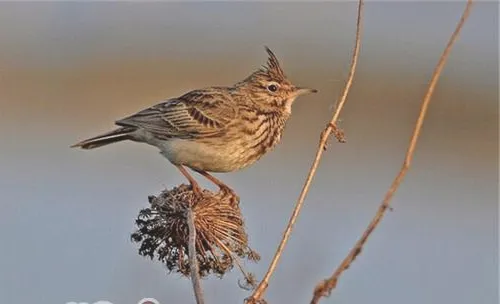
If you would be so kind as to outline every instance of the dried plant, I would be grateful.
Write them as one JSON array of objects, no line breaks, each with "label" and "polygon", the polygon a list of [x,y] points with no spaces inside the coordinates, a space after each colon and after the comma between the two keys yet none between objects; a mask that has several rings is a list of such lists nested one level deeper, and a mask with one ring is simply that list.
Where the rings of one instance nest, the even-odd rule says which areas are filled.
[{"label": "dried plant", "polygon": [[[360,253],[368,238],[380,222],[387,209],[390,209],[389,203],[410,166],[413,155],[430,100],[444,65],[453,45],[457,38],[469,14],[473,0],[469,0],[460,21],[450,39],[438,63],[434,72],[428,89],[422,102],[421,110],[414,129],[403,166],[392,184],[374,217],[360,239],[331,277],[317,285],[311,303],[318,303],[320,298],[329,294],[336,285],[339,277],[351,264]],[[323,153],[326,149],[328,137],[333,134],[337,139],[341,143],[345,142],[344,132],[337,126],[337,122],[352,84],[359,54],[362,22],[363,4],[363,0],[359,0],[358,5],[357,27],[355,44],[349,76],[340,99],[331,119],[327,126],[323,131],[321,135],[319,144],[315,158],[307,176],[306,180],[286,229],[273,259],[264,277],[255,291],[252,296],[246,299],[247,303],[253,304],[260,303],[265,303],[263,296],[268,287],[270,278],[275,269],[289,238],[295,222],[299,214],[320,161]]]},{"label": "dried plant", "polygon": [[140,211],[136,220],[137,230],[131,237],[134,242],[140,243],[139,254],[152,258],[156,258],[164,263],[169,271],[177,272],[186,276],[190,276],[190,267],[188,251],[189,241],[188,212],[192,210],[196,232],[196,254],[200,276],[204,277],[212,273],[221,277],[234,266],[235,258],[244,258],[255,262],[260,259],[259,255],[248,247],[248,238],[244,228],[244,223],[237,199],[229,194],[220,192],[214,193],[204,189],[200,197],[194,194],[190,186],[181,185],[170,190],[165,190],[158,196],[149,196],[150,207]]},{"label": "dried plant", "polygon": [[378,225],[382,219],[389,206],[391,200],[410,167],[413,156],[431,98],[447,59],[456,40],[465,22],[469,15],[472,4],[472,0],[468,1],[460,20],[450,38],[448,43],[439,60],[434,71],[427,90],[422,102],[421,107],[402,167],[386,194],[377,211],[374,217],[366,229],[361,237],[345,258],[334,272],[331,277],[319,283],[315,288],[311,304],[316,304],[323,296],[328,296],[337,285],[338,279],[343,272],[350,267],[352,263],[361,252],[365,243]]},{"label": "dried plant", "polygon": [[364,4],[363,0],[359,0],[358,6],[357,25],[355,43],[349,75],[343,91],[336,108],[330,121],[322,132],[314,161],[311,166],[305,182],[287,226],[274,257],[265,275],[252,295],[246,299],[247,303],[252,304],[263,303],[263,295],[268,287],[270,278],[276,268],[278,262],[284,250],[286,244],[291,234],[295,222],[301,210],[313,178],[318,167],[323,153],[326,149],[328,138],[332,133],[340,143],[346,143],[344,132],[336,125],[347,98],[348,94],[352,85],[357,64],[360,50],[363,8]]}]

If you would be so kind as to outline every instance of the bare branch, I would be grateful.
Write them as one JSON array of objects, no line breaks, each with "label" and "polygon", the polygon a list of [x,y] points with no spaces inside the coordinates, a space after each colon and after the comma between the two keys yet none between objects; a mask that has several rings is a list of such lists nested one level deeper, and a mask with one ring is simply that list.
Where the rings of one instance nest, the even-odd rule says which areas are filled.
[{"label": "bare branch", "polygon": [[352,85],[357,64],[360,48],[361,32],[362,26],[363,0],[359,0],[358,6],[357,25],[355,44],[351,62],[350,72],[342,94],[331,120],[323,131],[321,135],[316,155],[308,174],[306,180],[286,229],[283,234],[282,239],[275,254],[266,274],[252,295],[247,300],[248,303],[258,303],[262,301],[262,297],[268,286],[270,278],[274,271],[282,254],[286,244],[289,238],[294,225],[302,207],[314,176],[326,146],[327,141],[333,130],[340,140],[343,138],[343,132],[338,128],[336,123],[347,99],[347,96]]},{"label": "bare branch", "polygon": [[201,286],[196,249],[196,231],[193,212],[190,206],[187,211],[187,220],[189,232],[189,237],[188,250],[190,269],[190,273],[194,292],[197,304],[204,304],[203,292]]},{"label": "bare branch", "polygon": [[358,241],[335,271],[331,277],[318,284],[315,289],[311,304],[316,304],[323,296],[328,296],[335,287],[340,276],[351,264],[361,252],[364,245],[371,234],[382,219],[386,211],[389,207],[390,202],[392,198],[410,167],[414,152],[428,108],[432,96],[440,76],[450,52],[465,22],[469,15],[473,0],[468,0],[467,4],[460,20],[436,66],[427,91],[423,99],[418,119],[417,119],[413,133],[411,137],[405,159],[401,169],[391,185],[378,209],[376,214]]}]

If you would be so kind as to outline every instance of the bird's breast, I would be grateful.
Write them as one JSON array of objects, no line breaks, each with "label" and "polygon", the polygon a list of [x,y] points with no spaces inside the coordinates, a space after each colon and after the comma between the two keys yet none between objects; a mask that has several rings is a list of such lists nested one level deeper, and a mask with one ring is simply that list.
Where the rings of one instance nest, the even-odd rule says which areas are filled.
[{"label": "bird's breast", "polygon": [[265,154],[276,146],[280,142],[287,117],[277,115],[263,114],[259,115],[257,114],[252,117],[247,119],[243,119],[244,122],[237,129],[242,138],[241,144],[245,153],[244,157],[246,165],[249,165],[261,158]]},{"label": "bird's breast", "polygon": [[235,171],[247,166],[247,162],[246,151],[242,150],[242,145],[236,142],[223,141],[215,143],[211,142],[180,139],[173,139],[164,142],[158,146],[165,157],[174,164],[179,165],[184,165],[194,169],[212,172],[230,172]]},{"label": "bird's breast", "polygon": [[273,116],[261,116],[255,117],[250,121],[243,119],[238,123],[231,126],[224,133],[217,137],[211,137],[191,139],[170,139],[155,144],[166,158],[176,165],[184,165],[194,169],[212,172],[232,172],[246,167],[252,164],[273,148],[280,141],[285,121]]}]

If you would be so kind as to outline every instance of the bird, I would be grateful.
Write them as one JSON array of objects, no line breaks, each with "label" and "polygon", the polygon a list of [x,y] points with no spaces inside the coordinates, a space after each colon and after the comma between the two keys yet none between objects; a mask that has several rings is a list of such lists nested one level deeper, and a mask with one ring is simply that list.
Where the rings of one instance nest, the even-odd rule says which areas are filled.
[{"label": "bird", "polygon": [[179,97],[167,99],[157,104],[115,122],[118,127],[112,131],[78,142],[70,147],[86,149],[92,149],[127,140],[151,145],[157,147],[162,155],[176,167],[189,182],[193,193],[201,196],[201,189],[198,183],[188,171],[186,167],[200,174],[219,187],[221,191],[235,195],[235,191],[210,173],[223,173],[236,171],[245,168],[254,163],[271,150],[280,142],[285,126],[291,115],[292,105],[298,96],[310,93],[317,93],[316,89],[296,86],[287,78],[275,54],[266,46],[265,49],[268,55],[267,63],[247,77],[231,86],[215,86],[190,91]]}]

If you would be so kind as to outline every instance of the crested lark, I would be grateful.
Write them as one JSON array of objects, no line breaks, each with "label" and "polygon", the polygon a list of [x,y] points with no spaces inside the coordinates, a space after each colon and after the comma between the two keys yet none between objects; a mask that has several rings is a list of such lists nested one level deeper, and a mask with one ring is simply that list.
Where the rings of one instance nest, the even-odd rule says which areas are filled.
[{"label": "crested lark", "polygon": [[271,50],[266,47],[269,57],[266,66],[258,70],[242,81],[228,87],[212,87],[191,91],[177,98],[172,98],[116,122],[120,127],[112,131],[80,142],[72,146],[90,149],[125,140],[130,140],[150,144],[160,149],[160,153],[176,166],[189,181],[195,193],[200,194],[200,187],[184,166],[188,167],[204,176],[223,190],[235,194],[230,188],[207,172],[229,172],[244,168],[256,161],[275,146],[280,140],[285,124],[290,117],[292,103],[300,95],[317,91],[313,89],[297,87],[287,79],[276,57]]}]

